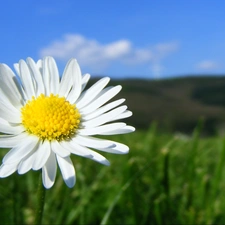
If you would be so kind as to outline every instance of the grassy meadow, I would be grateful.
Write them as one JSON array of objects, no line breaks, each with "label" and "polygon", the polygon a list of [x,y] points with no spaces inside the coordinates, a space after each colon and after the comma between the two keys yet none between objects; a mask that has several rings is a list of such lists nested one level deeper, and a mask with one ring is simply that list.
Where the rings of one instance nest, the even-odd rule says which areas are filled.
[{"label": "grassy meadow", "polygon": [[[224,137],[214,136],[205,138],[201,136],[201,123],[194,129],[192,134],[188,136],[178,133],[164,134],[158,131],[157,126],[153,123],[147,131],[138,130],[133,133],[109,138],[130,145],[130,153],[125,155],[115,155],[103,153],[111,162],[111,166],[107,167],[90,160],[75,156],[71,157],[76,168],[77,182],[74,188],[70,189],[65,185],[59,171],[54,185],[51,189],[46,191],[46,200],[42,224],[88,224],[92,225],[97,224],[137,224],[141,225],[150,224],[191,224],[225,224],[225,141]],[[21,176],[16,173],[7,178],[0,179],[0,224],[33,224],[37,201],[37,191],[40,171],[31,171]],[[1,156],[5,154],[6,150],[2,149]]]}]

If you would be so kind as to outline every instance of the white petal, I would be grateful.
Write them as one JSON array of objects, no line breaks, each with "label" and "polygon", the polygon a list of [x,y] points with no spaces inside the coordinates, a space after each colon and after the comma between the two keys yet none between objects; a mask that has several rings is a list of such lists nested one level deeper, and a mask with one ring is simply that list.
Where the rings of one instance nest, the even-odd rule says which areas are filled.
[{"label": "white petal", "polygon": [[59,86],[59,74],[57,66],[55,61],[52,57],[48,57],[48,65],[50,77],[50,89],[51,93],[56,94],[58,94]]},{"label": "white petal", "polygon": [[89,89],[82,93],[81,97],[80,97],[76,103],[76,106],[81,109],[83,107],[89,104],[101,91],[108,83],[110,80],[110,78],[106,77],[101,79],[89,88]]},{"label": "white petal", "polygon": [[[42,72],[43,74],[43,60],[39,59],[36,64],[38,69],[42,75]],[[42,76],[42,80],[43,80],[43,76]]]},{"label": "white petal", "polygon": [[17,146],[14,147],[4,156],[3,161],[4,164],[10,164],[18,162],[31,152],[35,147],[39,139],[37,137],[33,136],[28,136],[27,139],[20,140],[20,141]]},{"label": "white petal", "polygon": [[110,153],[117,154],[127,154],[129,151],[129,147],[121,143],[116,142],[112,142],[116,145],[114,147],[110,148],[95,148],[98,150]]},{"label": "white petal", "polygon": [[83,91],[85,88],[90,78],[90,74],[85,74],[84,76],[83,74],[82,81],[82,87],[81,91]]},{"label": "white petal", "polygon": [[35,159],[32,165],[32,169],[34,170],[38,170],[42,168],[45,164],[49,157],[51,152],[51,149],[49,141],[44,141],[43,143],[39,143],[38,149],[36,150],[36,154]]},{"label": "white petal", "polygon": [[27,95],[28,99],[32,99],[32,96],[36,96],[35,89],[35,83],[31,73],[30,72],[30,71],[25,61],[24,60],[20,60],[19,62],[19,66],[21,79],[22,84],[24,89],[26,93],[26,97]]},{"label": "white petal", "polygon": [[13,163],[15,164],[10,164],[8,165],[2,164],[0,168],[0,177],[3,178],[8,176],[15,172],[17,169],[17,167],[18,163]]},{"label": "white petal", "polygon": [[5,94],[1,88],[0,89],[0,102],[1,102],[6,105],[10,105],[12,108],[16,108],[15,109],[20,111],[20,110],[22,106],[23,105],[17,105],[17,106],[14,104],[12,102],[9,98],[9,94],[8,96],[6,92]]},{"label": "white petal", "polygon": [[112,119],[111,121],[119,120],[122,119],[127,118],[131,116],[132,116],[133,113],[131,111],[127,110],[125,111]]},{"label": "white petal", "polygon": [[101,139],[94,137],[84,136],[76,135],[76,137],[72,140],[79,144],[83,146],[99,149],[97,148],[111,148],[117,146],[112,141]]},{"label": "white petal", "polygon": [[23,132],[24,131],[24,127],[20,125],[13,125],[9,123],[5,120],[1,118],[0,119],[0,131],[1,133],[12,134],[19,134]]},{"label": "white petal", "polygon": [[1,91],[1,95],[5,95],[5,96],[16,108],[21,106],[23,103],[23,97],[20,86],[16,77],[12,70],[6,65],[4,64],[0,64],[0,77]]},{"label": "white petal", "polygon": [[107,132],[102,133],[102,135],[108,135],[123,134],[133,132],[135,131],[135,128],[131,126],[125,126],[125,127],[110,131],[105,131]]},{"label": "white petal", "polygon": [[10,102],[6,102],[0,101],[0,117],[9,122],[14,123],[19,123],[21,122],[21,118],[20,111],[13,106]]},{"label": "white petal", "polygon": [[101,139],[93,137],[83,136],[78,135],[71,141],[74,142],[75,142],[80,145],[96,149],[102,151],[110,153],[119,154],[125,154],[129,152],[129,150],[128,146],[124,145],[124,144],[109,140]]},{"label": "white petal", "polygon": [[[110,165],[109,161],[103,156],[96,152],[86,147],[80,145],[73,141],[72,141],[69,143],[73,149],[78,149],[83,152],[87,155],[91,155],[91,157],[82,156],[88,158],[89,158],[102,164],[106,165]],[[72,150],[71,153],[73,153]],[[76,154],[75,152],[74,154]]]},{"label": "white petal", "polygon": [[123,105],[125,106],[121,106],[115,109],[110,111],[107,113],[103,114],[98,117],[94,118],[94,119],[83,122],[82,124],[85,128],[94,127],[104,124],[111,121],[112,120],[116,117],[123,113],[127,108],[127,106]]},{"label": "white petal", "polygon": [[14,63],[13,65],[15,70],[19,77],[20,77],[19,63]]},{"label": "white petal", "polygon": [[55,154],[60,156],[61,157],[67,157],[71,154],[70,153],[67,149],[63,148],[63,146],[57,141],[51,141],[51,148],[54,153],[55,151]]},{"label": "white petal", "polygon": [[45,93],[48,97],[49,96],[51,92],[50,87],[50,74],[49,67],[49,63],[48,61],[49,57],[45,57],[43,60],[42,64],[43,64],[42,70],[43,76],[43,80],[45,88]]},{"label": "white petal", "polygon": [[67,100],[72,103],[72,104],[76,102],[77,98],[80,96],[82,85],[82,83],[81,78],[82,80],[81,72],[80,68],[76,60],[74,59],[70,59],[68,67],[67,72],[71,74],[69,75],[73,78],[72,79],[73,84],[72,89],[67,97]]},{"label": "white petal", "polygon": [[107,91],[105,91],[103,90],[101,95],[96,99],[93,101],[88,105],[80,110],[80,112],[86,114],[94,111],[100,107],[112,98],[119,93],[122,88],[119,84],[118,86],[112,87],[107,88]]},{"label": "white petal", "polygon": [[105,157],[98,153],[94,151],[90,150],[92,152],[92,156],[94,157],[90,158],[90,159],[95,161],[101,164],[108,166],[110,165],[110,163]]},{"label": "white petal", "polygon": [[32,169],[32,165],[35,159],[36,153],[36,147],[34,150],[21,160],[18,166],[18,173],[20,174],[24,174],[30,170]]},{"label": "white petal", "polygon": [[93,119],[94,118],[112,109],[121,104],[126,100],[124,99],[121,99],[114,101],[107,104],[98,109],[93,112],[89,114],[85,115],[85,111],[82,115],[82,119],[86,121],[87,120]]},{"label": "white petal", "polygon": [[35,79],[37,84],[36,87],[36,96],[38,96],[42,93],[44,94],[45,92],[44,85],[41,73],[40,72],[39,68],[35,62],[34,62],[32,58],[27,58],[27,63],[30,69],[30,70],[33,74],[34,79]]},{"label": "white petal", "polygon": [[81,147],[77,145],[77,147],[71,146],[70,142],[63,141],[59,144],[63,145],[61,146],[66,149],[73,154],[83,157],[90,158],[92,158],[92,154],[91,156],[90,152],[83,151],[83,149],[78,147]]},{"label": "white petal", "polygon": [[100,135],[104,135],[110,132],[113,132],[119,129],[121,129],[125,127],[126,125],[126,123],[112,123],[114,124],[110,124],[99,126],[100,127],[91,128],[87,128],[81,129],[77,132],[81,135],[95,135],[99,134]]},{"label": "white petal", "polygon": [[71,89],[73,84],[72,77],[71,77],[69,65],[70,65],[70,61],[69,61],[66,66],[61,79],[59,90],[59,96],[62,96],[67,97],[68,94]]},{"label": "white petal", "polygon": [[58,163],[59,166],[62,174],[62,176],[66,184],[69,188],[72,188],[75,184],[76,181],[75,170],[71,160],[70,157],[63,158],[57,155],[56,156]]},{"label": "white petal", "polygon": [[[20,111],[22,106],[24,105],[25,100],[23,100],[22,94],[21,96],[21,100],[20,102],[22,103],[15,103],[15,98],[13,99],[11,99],[11,95],[6,90],[2,89],[2,86],[5,84],[2,84],[0,90],[0,102],[6,105],[10,105],[11,107],[12,108],[17,110],[15,111]],[[21,90],[21,92],[23,92],[21,88],[22,88],[21,86],[17,88]],[[24,97],[24,94],[23,95]]]},{"label": "white petal", "polygon": [[56,154],[51,151],[51,153],[46,163],[42,169],[42,178],[43,184],[47,190],[48,189],[51,188],[55,181],[56,174],[57,168],[56,160],[55,155]]},{"label": "white petal", "polygon": [[25,132],[17,135],[1,135],[0,138],[0,147],[3,148],[9,148],[17,146],[21,141],[26,140],[29,136],[30,135]]}]

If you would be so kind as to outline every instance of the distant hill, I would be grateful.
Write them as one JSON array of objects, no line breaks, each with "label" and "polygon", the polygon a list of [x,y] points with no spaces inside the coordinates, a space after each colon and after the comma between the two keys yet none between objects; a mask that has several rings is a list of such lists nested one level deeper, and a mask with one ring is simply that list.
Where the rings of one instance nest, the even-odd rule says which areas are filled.
[{"label": "distant hill", "polygon": [[154,121],[156,121],[160,130],[167,131],[178,131],[187,133],[192,132],[198,121],[202,117],[204,117],[205,121],[204,129],[206,134],[211,134],[225,131],[225,77],[219,76],[221,77],[210,76],[204,77],[189,77],[159,80],[130,79],[118,80],[112,80],[109,84],[114,85],[120,84],[124,87],[118,97],[126,98],[126,103],[134,114],[132,118],[127,119],[128,122],[140,129],[146,129]]}]

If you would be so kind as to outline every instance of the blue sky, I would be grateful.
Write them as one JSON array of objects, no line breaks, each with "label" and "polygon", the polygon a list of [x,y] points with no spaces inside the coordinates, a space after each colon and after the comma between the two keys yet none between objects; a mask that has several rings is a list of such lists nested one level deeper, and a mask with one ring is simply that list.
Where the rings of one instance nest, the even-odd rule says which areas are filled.
[{"label": "blue sky", "polygon": [[114,1],[92,0],[80,1],[70,0],[52,1],[9,0],[1,2],[1,8],[0,19],[1,23],[0,44],[0,62],[5,63],[12,67],[14,62],[31,57],[37,60],[47,55],[54,56],[61,72],[68,59],[72,57],[77,58],[83,73],[89,73],[93,75],[107,75],[117,78],[133,77],[148,78],[160,78],[176,76],[211,74],[225,74],[225,1],[219,0],[195,0],[184,1],[174,0],[166,1],[140,0],[136,1],[128,0]]}]

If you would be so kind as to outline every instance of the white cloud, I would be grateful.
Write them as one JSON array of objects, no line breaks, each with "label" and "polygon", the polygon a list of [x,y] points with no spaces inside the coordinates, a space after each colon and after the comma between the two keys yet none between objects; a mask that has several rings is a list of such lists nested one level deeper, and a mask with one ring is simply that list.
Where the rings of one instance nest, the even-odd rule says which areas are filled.
[{"label": "white cloud", "polygon": [[59,41],[55,41],[47,47],[42,49],[40,52],[40,56],[50,55],[62,60],[67,60],[72,57],[77,58],[81,64],[86,65],[93,65],[97,63],[107,63],[111,61],[120,61],[134,63],[136,59],[138,61],[137,63],[150,60],[151,55],[149,50],[138,49],[134,49],[130,41],[126,40],[120,40],[106,44],[101,44],[95,40],[91,40],[84,37],[80,35],[74,34],[69,34],[64,36],[63,40]]},{"label": "white cloud", "polygon": [[87,66],[97,68],[103,68],[107,67],[110,63],[117,62],[130,66],[135,65],[147,64],[151,65],[151,69],[156,64],[161,67],[160,65],[162,60],[170,54],[178,49],[178,44],[175,42],[161,43],[150,47],[142,48],[138,48],[134,47],[132,43],[128,40],[124,39],[119,40],[106,44],[102,44],[95,40],[89,39],[81,35],[77,34],[65,34],[62,40],[58,40],[54,41],[47,46],[41,49],[40,54],[41,57],[48,55],[52,56],[59,60],[66,61],[71,57],[77,58],[78,62],[83,66]]},{"label": "white cloud", "polygon": [[205,70],[210,70],[219,69],[220,67],[219,63],[216,62],[211,60],[206,60],[199,62],[196,67],[198,68],[196,69]]}]

